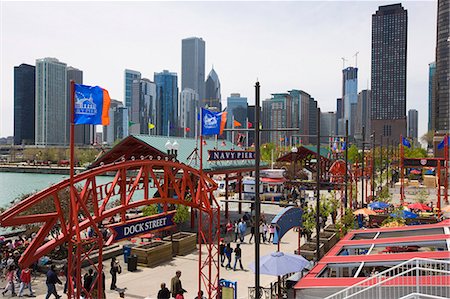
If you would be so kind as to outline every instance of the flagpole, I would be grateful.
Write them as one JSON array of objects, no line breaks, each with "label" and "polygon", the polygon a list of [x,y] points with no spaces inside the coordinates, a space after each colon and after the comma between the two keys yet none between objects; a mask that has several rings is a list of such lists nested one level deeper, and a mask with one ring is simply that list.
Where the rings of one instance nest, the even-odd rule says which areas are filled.
[{"label": "flagpole", "polygon": [[400,199],[402,205],[404,202],[404,167],[403,163],[404,155],[403,141],[403,137],[404,136],[400,135],[400,176],[400,182],[401,180],[400,189]]},{"label": "flagpole", "polygon": [[[246,134],[246,148],[247,150],[249,146],[248,142],[248,138],[249,132],[247,129]],[[246,128],[249,129],[248,124],[249,124],[248,120],[248,116],[246,119]]]},{"label": "flagpole", "polygon": [[234,149],[235,135],[235,130],[234,132],[235,127],[234,120],[234,114],[232,117],[233,122],[232,123],[232,130],[233,128],[232,135],[232,149]]},{"label": "flagpole", "polygon": [[73,189],[74,179],[74,101],[75,103],[74,94],[75,83],[72,79],[70,82],[71,89],[70,116],[70,127],[69,131],[70,135],[70,139],[69,143],[70,151],[69,163],[70,167],[70,179],[69,177],[70,182],[69,186],[70,186],[69,192],[70,200],[70,210],[68,219],[69,225],[68,229],[70,238],[68,241],[68,271],[67,275],[68,283],[68,298],[72,298],[72,294],[73,290],[72,285],[73,275],[73,241],[72,234],[74,222],[73,216],[75,208],[74,199]]},{"label": "flagpole", "polygon": [[199,119],[198,111],[198,107],[195,107],[195,134],[196,150],[198,147],[198,117]]}]

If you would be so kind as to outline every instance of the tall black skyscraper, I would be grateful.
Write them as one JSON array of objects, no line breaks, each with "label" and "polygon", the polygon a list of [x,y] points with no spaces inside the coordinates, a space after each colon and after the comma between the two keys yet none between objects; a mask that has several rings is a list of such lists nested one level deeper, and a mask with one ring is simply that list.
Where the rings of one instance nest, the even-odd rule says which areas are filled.
[{"label": "tall black skyscraper", "polygon": [[383,135],[390,140],[398,141],[401,134],[406,136],[406,78],[407,56],[407,23],[408,19],[407,12],[400,3],[391,5],[380,6],[377,12],[372,15],[372,58],[371,81],[372,98],[371,105],[371,115],[372,129],[377,136]]},{"label": "tall black skyscraper", "polygon": [[181,90],[184,90],[185,88],[189,88],[197,92],[199,96],[200,103],[204,103],[203,102],[205,95],[205,41],[201,38],[194,37],[190,38],[182,39],[182,60],[181,85]]},{"label": "tall black skyscraper", "polygon": [[27,64],[22,64],[19,66],[14,67],[14,144],[34,144],[35,140],[35,67]]},{"label": "tall black skyscraper", "polygon": [[434,75],[434,84],[433,103],[432,105],[433,109],[432,118],[434,122],[434,129],[438,131],[450,132],[450,126],[450,64],[449,57],[450,49],[450,0],[438,0],[437,27],[436,50],[436,71]]}]

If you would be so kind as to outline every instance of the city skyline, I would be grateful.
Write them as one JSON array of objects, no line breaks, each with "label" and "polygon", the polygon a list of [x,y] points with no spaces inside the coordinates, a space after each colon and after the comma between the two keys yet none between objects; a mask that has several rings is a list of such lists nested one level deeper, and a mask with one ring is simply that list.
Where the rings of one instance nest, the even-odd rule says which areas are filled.
[{"label": "city skyline", "polygon": [[[342,56],[349,60],[345,66],[355,66],[353,54],[358,52],[359,92],[370,84],[370,64],[371,16],[378,6],[399,2],[376,1],[372,2],[288,2],[276,3],[259,2],[257,6],[245,2],[224,3],[220,2],[182,3],[141,2],[124,5],[117,2],[82,3],[54,2],[39,6],[37,1],[30,4],[6,2],[2,3],[1,34],[1,89],[0,110],[2,114],[0,125],[0,136],[13,135],[13,82],[13,67],[22,63],[35,64],[36,58],[53,57],[82,69],[85,84],[101,86],[109,90],[112,98],[123,101],[123,73],[126,68],[149,74],[168,69],[181,75],[181,39],[193,36],[201,37],[207,44],[205,68],[208,72],[213,65],[220,77],[223,105],[230,93],[239,93],[248,99],[250,105],[254,103],[254,83],[258,78],[261,83],[262,99],[270,98],[270,94],[301,88],[317,100],[322,112],[334,111],[336,98],[341,97],[342,71]],[[407,108],[427,112],[428,84],[428,64],[434,60],[436,28],[436,3],[403,1],[402,5],[408,10],[409,17],[408,36],[408,77]],[[120,12],[140,14],[153,8],[159,11],[154,20],[138,21],[149,25],[170,15],[174,23],[162,33],[157,31],[158,43],[145,43],[134,34],[109,22]],[[76,33],[73,28],[55,28],[67,18],[74,18],[68,14],[73,10],[100,7],[106,12],[95,26],[96,32],[105,35],[104,46],[98,45],[98,41],[81,39],[80,45],[70,48],[75,38],[69,36]],[[270,15],[274,18],[284,14],[297,18],[287,18],[286,24],[264,23],[259,17]],[[48,22],[44,18],[34,19],[26,27],[20,22],[34,13],[52,14]],[[197,18],[183,18],[188,23],[181,26],[176,17],[183,13],[190,17],[206,14],[204,20],[190,21]],[[427,128],[427,113],[420,113],[419,137],[425,133]],[[92,13],[88,13],[81,18],[85,23],[82,28],[87,28],[94,21]],[[234,16],[232,24],[223,25],[230,13]],[[240,32],[243,24],[247,24],[247,37]],[[122,40],[111,40],[114,31]],[[281,47],[283,41],[292,46]],[[300,40],[298,44],[293,43],[292,38]],[[328,43],[336,45],[332,47],[324,47]],[[62,29],[68,33],[60,36]],[[309,47],[304,47],[306,41]],[[134,54],[130,49],[136,49]],[[39,40],[46,41],[38,44]]]}]

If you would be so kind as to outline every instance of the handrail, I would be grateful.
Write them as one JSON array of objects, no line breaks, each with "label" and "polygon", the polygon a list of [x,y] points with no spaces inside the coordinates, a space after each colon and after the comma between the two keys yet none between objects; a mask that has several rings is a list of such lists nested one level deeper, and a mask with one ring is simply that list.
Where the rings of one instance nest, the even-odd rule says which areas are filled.
[{"label": "handrail", "polygon": [[[437,263],[450,265],[450,261],[446,260],[439,260],[423,258],[412,258],[377,274],[355,284],[342,290],[335,293],[325,298],[326,299],[345,298],[349,298],[367,291],[399,277],[414,270],[418,271],[421,270],[432,271],[438,273],[446,273],[450,274],[450,271],[446,271],[438,269],[434,269],[424,268],[420,267],[420,264],[428,262],[431,263]],[[386,275],[390,273],[395,273],[395,270],[405,266],[412,266],[410,265],[414,266],[399,273],[398,272],[394,275]],[[353,293],[352,289],[364,286],[364,288]]]}]

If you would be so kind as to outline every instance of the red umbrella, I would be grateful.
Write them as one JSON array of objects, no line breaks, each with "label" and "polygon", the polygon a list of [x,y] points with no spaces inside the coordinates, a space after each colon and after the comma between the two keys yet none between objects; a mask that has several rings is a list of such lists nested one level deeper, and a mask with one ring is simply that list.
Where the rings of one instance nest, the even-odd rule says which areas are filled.
[{"label": "red umbrella", "polygon": [[413,174],[417,175],[421,174],[421,171],[416,169],[413,170],[412,169],[410,173]]},{"label": "red umbrella", "polygon": [[424,204],[420,203],[412,203],[414,204],[410,204],[409,203],[408,208],[413,209],[423,210],[427,211],[431,211],[432,209],[428,206]]}]

